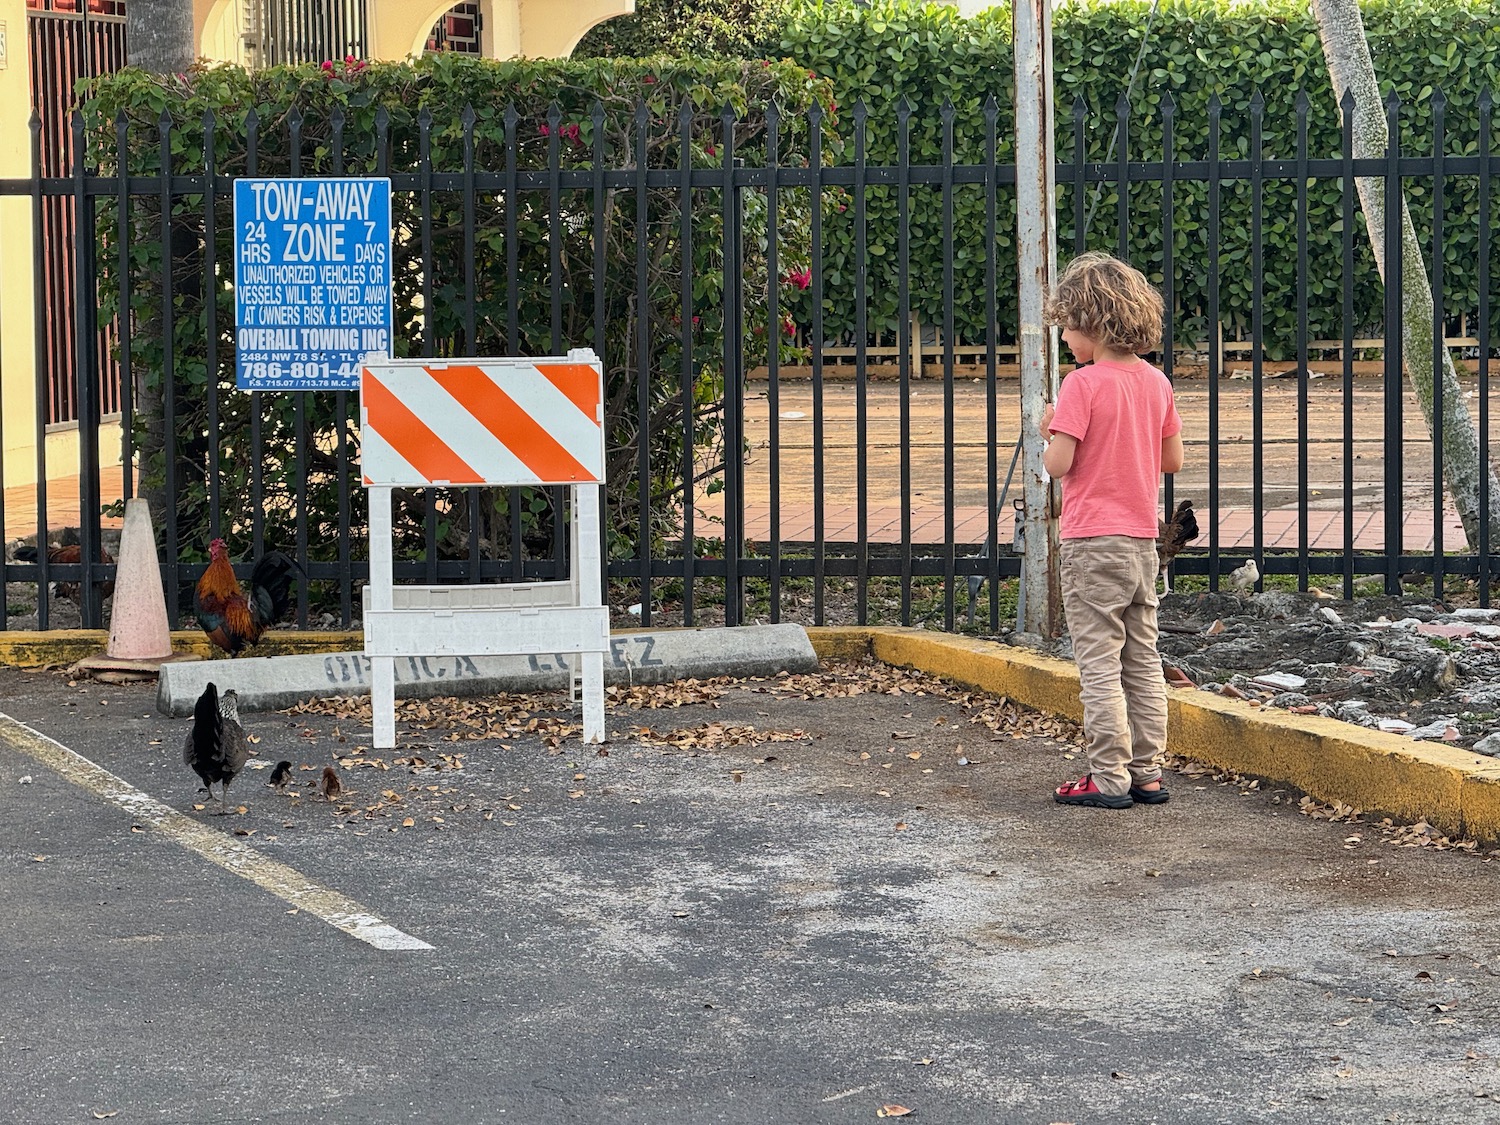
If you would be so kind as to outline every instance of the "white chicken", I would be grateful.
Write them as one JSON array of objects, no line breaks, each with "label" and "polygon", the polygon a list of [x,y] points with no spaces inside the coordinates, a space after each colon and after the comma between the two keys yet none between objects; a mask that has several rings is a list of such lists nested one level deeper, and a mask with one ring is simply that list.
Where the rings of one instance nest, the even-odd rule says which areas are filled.
[{"label": "white chicken", "polygon": [[1246,563],[1230,572],[1227,578],[1229,588],[1238,594],[1243,594],[1253,591],[1254,586],[1260,579],[1261,575],[1255,560],[1251,557]]}]

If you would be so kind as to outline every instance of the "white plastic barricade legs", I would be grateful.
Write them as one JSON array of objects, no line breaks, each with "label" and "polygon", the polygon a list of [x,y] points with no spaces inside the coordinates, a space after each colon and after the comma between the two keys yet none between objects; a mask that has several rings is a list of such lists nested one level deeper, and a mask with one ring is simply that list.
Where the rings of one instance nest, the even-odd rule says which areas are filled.
[{"label": "white plastic barricade legs", "polygon": [[[575,600],[580,605],[604,608],[602,596],[602,561],[598,530],[601,485],[576,485],[571,489],[572,497],[571,511],[572,579],[576,589]],[[602,743],[605,739],[604,708],[603,651],[596,650],[578,654],[576,659],[581,673],[583,724],[584,743]]]},{"label": "white plastic barricade legs", "polygon": [[[392,488],[372,485],[368,491],[370,546],[370,580],[366,597],[366,619],[370,613],[389,613],[392,609],[393,583],[391,503]],[[371,654],[373,745],[378,748],[395,748],[394,712],[394,656]]]},{"label": "white plastic barricade legs", "polygon": [[[554,358],[370,360],[362,371],[362,472],[370,497],[370,582],[364,593],[365,650],[372,663],[373,745],[386,750],[395,746],[394,697],[396,657],[515,655],[573,652],[572,685],[583,710],[584,741],[605,741],[603,659],[609,648],[609,618],[603,598],[603,568],[599,518],[604,472],[602,365],[591,350],[582,349]],[[391,497],[393,487],[544,486],[569,485],[571,564],[568,579],[546,582],[421,586],[393,584]]]}]

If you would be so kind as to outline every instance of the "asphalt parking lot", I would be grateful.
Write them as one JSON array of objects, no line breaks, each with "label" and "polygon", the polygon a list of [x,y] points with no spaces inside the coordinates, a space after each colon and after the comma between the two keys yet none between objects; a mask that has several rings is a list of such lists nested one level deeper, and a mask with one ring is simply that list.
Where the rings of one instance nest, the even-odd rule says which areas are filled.
[{"label": "asphalt parking lot", "polygon": [[[1113,812],[1056,807],[1049,788],[1082,772],[1065,726],[917,677],[866,666],[819,677],[644,691],[611,703],[607,755],[583,744],[547,701],[433,703],[405,712],[396,751],[368,752],[368,712],[246,715],[260,761],[295,763],[287,791],[267,788],[268,770],[247,769],[230,789],[232,815],[214,815],[179,756],[188,723],[155,714],[152,686],[110,686],[0,668],[0,804],[0,1121],[32,1122],[865,1122],[906,1109],[921,1122],[1469,1122],[1500,1119],[1499,869],[1488,855],[1395,846],[1373,826],[1300,816],[1295,795],[1174,772],[1171,804]],[[100,795],[31,754],[37,731],[185,817],[191,832],[161,827],[128,797]],[[335,926],[289,891],[287,870],[431,948],[379,948]],[[218,846],[264,859],[259,882],[234,860],[204,858]],[[313,782],[332,763],[347,791],[327,802]]]}]

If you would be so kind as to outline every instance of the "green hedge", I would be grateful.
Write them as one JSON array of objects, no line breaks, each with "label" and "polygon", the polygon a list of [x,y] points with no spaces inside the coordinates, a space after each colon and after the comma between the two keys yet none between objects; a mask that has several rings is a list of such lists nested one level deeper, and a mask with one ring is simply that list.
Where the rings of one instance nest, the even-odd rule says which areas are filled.
[{"label": "green hedge", "polygon": [[[869,109],[868,158],[872,165],[896,162],[895,106],[903,97],[912,104],[912,161],[936,164],[940,158],[940,108],[945,98],[954,102],[956,157],[961,164],[983,161],[983,102],[991,94],[999,101],[999,159],[1010,161],[1012,63],[1008,7],[964,21],[952,8],[903,0],[825,0],[798,8],[782,40],[784,54],[829,78],[839,105],[843,162],[851,159],[850,106],[862,98]],[[1296,94],[1304,89],[1309,99],[1309,157],[1338,157],[1341,129],[1314,21],[1306,2],[1226,3],[1213,0],[1166,0],[1151,30],[1129,114],[1131,160],[1161,159],[1161,100],[1169,89],[1176,106],[1175,148],[1178,161],[1207,157],[1208,99],[1216,94],[1223,104],[1220,150],[1224,159],[1249,156],[1251,99],[1258,90],[1265,100],[1262,150],[1269,159],[1296,157]],[[1472,154],[1477,150],[1478,98],[1500,75],[1500,0],[1370,0],[1363,9],[1382,91],[1395,90],[1404,102],[1402,144],[1410,155],[1432,152],[1431,93],[1445,92],[1447,154]],[[1117,125],[1116,104],[1140,49],[1150,7],[1148,0],[1059,6],[1054,25],[1058,156],[1072,161],[1074,99],[1086,104],[1086,160],[1103,160]],[[1264,199],[1265,335],[1273,355],[1289,354],[1295,339],[1295,186],[1290,180],[1266,181]],[[1342,336],[1340,184],[1322,180],[1309,190],[1310,335],[1316,339]],[[1178,182],[1175,189],[1174,268],[1181,341],[1205,340],[1207,184]],[[1226,182],[1221,195],[1221,310],[1229,338],[1249,338],[1251,320],[1250,185]],[[984,339],[984,214],[980,188],[959,188],[953,233],[959,331],[968,340]],[[1477,180],[1449,179],[1445,211],[1445,306],[1453,312],[1477,309]],[[937,188],[914,188],[911,256],[914,305],[924,321],[940,324],[942,257],[948,233],[941,228]],[[848,331],[853,322],[849,268],[854,240],[851,210],[836,214],[828,227],[829,332]],[[1131,186],[1129,243],[1133,260],[1160,282],[1163,266],[1160,184]],[[1356,333],[1379,333],[1382,297],[1361,219],[1357,219]],[[892,277],[896,238],[894,190],[869,190],[871,249],[881,276]],[[1001,337],[1014,322],[1013,194],[1002,190],[998,250]],[[1118,242],[1116,189],[1086,188],[1093,217],[1085,239],[1091,248],[1114,249]],[[870,295],[871,328],[888,331],[895,326],[896,288],[884,284]],[[1406,185],[1414,220],[1430,245],[1431,184],[1415,178]],[[1073,186],[1059,184],[1059,241],[1066,257],[1074,244]]]},{"label": "green hedge", "polygon": [[[506,108],[515,107],[519,170],[546,169],[555,152],[562,169],[593,168],[596,105],[601,108],[605,168],[633,169],[637,101],[650,115],[649,167],[677,169],[684,160],[677,124],[685,107],[692,121],[691,166],[719,168],[722,106],[736,107],[736,148],[755,164],[765,160],[765,106],[777,102],[794,111],[828,96],[826,82],[791,64],[628,60],[494,62],[455,55],[433,55],[413,64],[328,63],[251,72],[221,65],[163,79],[130,69],[95,82],[86,106],[92,156],[107,174],[117,167],[116,121],[129,128],[124,164],[135,175],[155,175],[160,167],[160,117],[170,118],[173,172],[193,175],[204,168],[205,116],[212,113],[215,174],[242,175],[247,170],[246,117],[252,106],[260,121],[256,175],[286,175],[292,168],[288,124],[301,114],[300,173],[374,175],[378,168],[377,114],[388,117],[388,171],[407,174],[418,168],[422,115],[431,112],[430,158],[437,173],[464,170],[464,108],[474,107],[474,168],[494,174],[506,168]],[[719,191],[699,190],[694,196],[694,378],[685,414],[681,380],[681,255],[678,188],[650,188],[644,228],[633,191],[608,191],[605,273],[594,273],[592,192],[564,191],[559,199],[562,276],[553,277],[549,192],[523,191],[514,219],[518,237],[509,246],[505,196],[493,189],[477,192],[474,234],[475,336],[467,339],[464,193],[450,189],[432,192],[431,270],[424,267],[420,192],[398,189],[394,194],[396,351],[400,355],[548,354],[554,349],[552,293],[560,291],[562,347],[593,346],[605,360],[609,496],[614,555],[640,550],[638,459],[643,395],[638,359],[643,312],[650,315],[648,385],[651,540],[655,545],[677,532],[688,475],[714,476],[722,453],[723,209]],[[207,549],[210,446],[218,442],[225,531],[236,553],[247,548],[251,502],[250,396],[234,391],[231,203],[221,196],[217,206],[216,367],[208,368],[209,307],[202,288],[206,210],[201,193],[173,200],[175,452],[179,487],[174,503],[186,559]],[[267,539],[289,545],[299,501],[307,505],[314,559],[335,557],[340,466],[336,458],[337,395],[262,393]],[[161,218],[158,196],[135,196],[129,220],[132,367],[139,404],[160,399],[164,363]],[[438,509],[441,557],[466,558],[473,520],[490,553],[506,555],[514,519],[530,541],[548,514],[546,495],[526,490],[522,509],[510,513],[505,494],[493,494],[493,507],[470,513],[467,494],[431,490],[401,496],[396,531],[419,550],[429,502]],[[764,336],[767,326],[764,215],[751,208],[746,218],[746,327]],[[798,291],[786,275],[806,265],[806,214],[787,203],[778,287]],[[781,159],[806,163],[808,136],[794,121],[781,129]],[[114,315],[122,289],[112,250],[104,249],[104,317]],[[293,457],[298,400],[306,408],[308,474],[299,477]],[[100,246],[119,246],[117,208],[107,201],[99,205]],[[143,492],[161,488],[166,464],[158,452],[143,463]],[[137,440],[152,449],[149,428],[161,413],[142,409]],[[638,300],[637,248],[647,251],[646,301]],[[595,297],[603,286],[606,338],[595,336]],[[219,427],[210,433],[208,385],[218,387]],[[518,267],[514,293],[507,286],[507,258],[514,252]],[[363,494],[355,479],[356,528],[363,526]],[[343,115],[341,144],[334,145],[334,114]],[[698,459],[684,456],[688,429]],[[514,303],[517,332],[507,330]]]}]

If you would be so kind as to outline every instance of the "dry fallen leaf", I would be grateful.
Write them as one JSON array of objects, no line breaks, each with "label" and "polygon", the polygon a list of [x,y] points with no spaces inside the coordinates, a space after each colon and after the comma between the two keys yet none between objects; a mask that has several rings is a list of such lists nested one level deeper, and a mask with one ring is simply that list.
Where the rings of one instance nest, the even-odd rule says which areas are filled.
[{"label": "dry fallen leaf", "polygon": [[907,823],[903,821],[904,822],[897,822],[895,826],[895,831],[906,831],[909,827]]},{"label": "dry fallen leaf", "polygon": [[907,754],[908,759],[915,761],[921,759],[922,755],[922,751],[914,751]]},{"label": "dry fallen leaf", "polygon": [[414,819],[412,817],[408,817],[403,819],[401,827],[409,828],[414,827],[415,823]]},{"label": "dry fallen leaf", "polygon": [[912,1110],[904,1106],[897,1104],[888,1104],[881,1107],[877,1112],[877,1117],[885,1118],[894,1117],[903,1117],[911,1114]]},{"label": "dry fallen leaf", "polygon": [[111,1110],[109,1111],[93,1111],[92,1116],[96,1119],[102,1120],[115,1117],[119,1110]]}]

